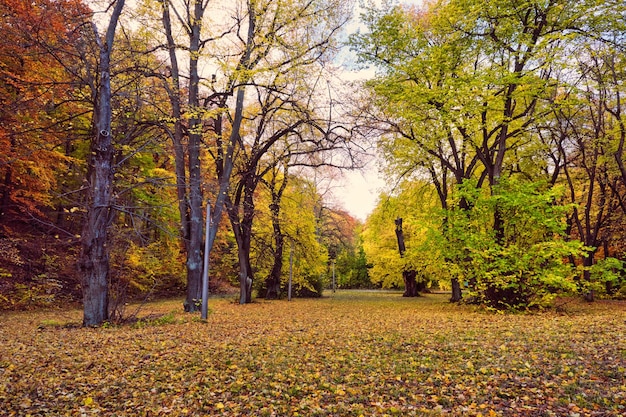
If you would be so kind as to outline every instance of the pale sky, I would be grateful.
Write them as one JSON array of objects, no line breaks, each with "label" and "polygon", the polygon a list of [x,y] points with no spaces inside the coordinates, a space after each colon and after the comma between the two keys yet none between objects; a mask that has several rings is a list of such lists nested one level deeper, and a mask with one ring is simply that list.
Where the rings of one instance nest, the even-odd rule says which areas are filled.
[{"label": "pale sky", "polygon": [[361,221],[365,221],[377,204],[380,193],[383,192],[387,184],[378,172],[376,160],[372,158],[363,169],[357,170],[346,170],[342,171],[342,177],[332,180],[332,184],[330,190],[331,196],[329,202],[348,212]]},{"label": "pale sky", "polygon": [[[359,170],[343,170],[341,179],[333,180],[332,189],[332,194],[334,202],[360,220],[365,221],[367,217],[376,206],[378,197],[385,187],[385,182],[379,173],[375,156],[371,155],[369,160],[363,168]],[[364,80],[374,75],[373,69],[367,69],[358,71],[350,71],[344,70],[340,77],[348,82],[353,82],[359,80]],[[349,58],[344,55],[344,59]]]}]

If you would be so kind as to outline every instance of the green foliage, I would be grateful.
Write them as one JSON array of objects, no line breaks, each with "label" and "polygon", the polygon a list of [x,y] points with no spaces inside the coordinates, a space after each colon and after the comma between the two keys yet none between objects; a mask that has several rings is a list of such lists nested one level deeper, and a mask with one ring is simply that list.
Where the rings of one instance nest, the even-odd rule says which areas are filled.
[{"label": "green foliage", "polygon": [[175,311],[170,312],[162,315],[150,316],[137,320],[133,327],[139,328],[159,326],[167,325],[172,324],[179,322],[178,318]]},{"label": "green foliage", "polygon": [[[623,254],[622,237],[613,236],[624,227],[609,225],[602,217],[608,210],[615,220],[623,215],[623,175],[610,174],[598,161],[622,161],[623,122],[612,126],[604,120],[623,118],[619,104],[622,88],[618,88],[624,53],[616,53],[613,40],[623,38],[624,24],[614,19],[624,14],[624,3],[588,1],[524,2],[454,0],[410,6],[385,2],[367,9],[362,19],[366,31],[351,36],[351,44],[362,63],[375,66],[378,74],[366,83],[370,126],[379,127],[378,149],[382,155],[387,175],[394,179],[427,178],[438,188],[442,208],[470,205],[471,211],[454,209],[436,217],[443,223],[426,228],[445,250],[443,254],[431,244],[433,258],[446,265],[452,276],[461,278],[474,292],[475,300],[504,307],[547,303],[555,293],[572,291],[577,273],[560,260],[583,255],[587,249],[565,236],[565,216],[577,220],[557,198],[560,193],[534,190],[536,180],[547,179],[555,184],[567,176],[569,201],[579,201],[587,218],[573,224],[573,237],[592,247],[610,241],[612,253]],[[391,257],[377,256],[372,279],[381,281],[387,269],[376,265],[396,267]],[[466,182],[452,203],[447,195],[456,185]],[[599,289],[600,281],[579,283],[579,289]],[[409,232],[413,218],[402,213]],[[586,146],[612,140],[614,146]],[[515,186],[505,184],[507,177],[517,177]],[[588,77],[601,77],[590,86],[586,85]],[[541,290],[519,290],[536,284]],[[561,112],[570,113],[576,117],[558,117]],[[581,104],[574,111],[567,108],[575,103]],[[478,188],[469,179],[481,180]],[[418,205],[418,200],[405,200]]]},{"label": "green foliage", "polygon": [[[514,180],[502,180],[491,195],[477,188],[474,183],[468,181],[457,190],[456,198],[464,197],[470,204],[471,209],[464,210],[457,207],[447,212],[447,229],[444,235],[446,247],[445,256],[456,265],[455,271],[468,288],[469,295],[473,300],[498,309],[521,309],[550,305],[557,295],[576,293],[578,288],[577,279],[580,273],[568,261],[569,257],[582,256],[587,249],[579,241],[569,240],[565,234],[565,215],[569,207],[555,204],[561,192],[558,188],[551,188],[541,183],[526,183]],[[493,219],[496,209],[506,219],[503,238],[498,239],[493,228]]]},{"label": "green foliage", "polygon": [[336,260],[337,276],[337,285],[341,288],[350,288],[354,289],[363,288],[369,288],[373,286],[369,275],[369,267],[371,266],[368,262],[363,245],[362,237],[359,236],[356,248],[349,248],[339,253]]},{"label": "green foliage", "polygon": [[626,298],[626,267],[623,261],[612,257],[597,260],[594,265],[590,267],[590,279],[592,288],[597,294],[613,296],[619,298]]}]

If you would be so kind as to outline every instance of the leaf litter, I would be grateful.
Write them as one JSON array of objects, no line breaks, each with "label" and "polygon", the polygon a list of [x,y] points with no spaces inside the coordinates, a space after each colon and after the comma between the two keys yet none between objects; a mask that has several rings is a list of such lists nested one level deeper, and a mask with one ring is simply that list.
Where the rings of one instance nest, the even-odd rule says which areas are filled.
[{"label": "leaf litter", "polygon": [[211,313],[205,323],[196,316],[179,312],[180,300],[150,304],[150,315],[167,314],[167,321],[152,320],[143,325],[80,328],[81,311],[16,313],[5,315],[0,322],[0,409],[5,416],[125,416],[570,416],[626,416],[626,302],[571,303],[566,314],[551,312],[512,315],[487,313],[471,307],[448,304],[444,295],[429,295],[415,299],[402,298],[398,294],[344,291],[318,300],[260,301],[242,307],[228,300],[211,300]]}]

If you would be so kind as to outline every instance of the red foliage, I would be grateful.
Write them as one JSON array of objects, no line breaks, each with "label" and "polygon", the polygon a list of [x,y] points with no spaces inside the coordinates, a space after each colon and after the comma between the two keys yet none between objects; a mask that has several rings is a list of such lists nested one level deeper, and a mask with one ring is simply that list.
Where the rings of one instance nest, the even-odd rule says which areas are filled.
[{"label": "red foliage", "polygon": [[62,1],[42,0],[30,1],[0,0],[0,34],[0,136],[0,224],[8,212],[22,216],[40,214],[39,207],[51,204],[49,191],[56,185],[58,172],[64,169],[67,158],[61,145],[68,135],[64,121],[68,119],[68,108],[59,104],[70,101],[71,77],[64,64],[79,36],[78,28],[89,16],[89,10],[80,1],[70,0]]}]

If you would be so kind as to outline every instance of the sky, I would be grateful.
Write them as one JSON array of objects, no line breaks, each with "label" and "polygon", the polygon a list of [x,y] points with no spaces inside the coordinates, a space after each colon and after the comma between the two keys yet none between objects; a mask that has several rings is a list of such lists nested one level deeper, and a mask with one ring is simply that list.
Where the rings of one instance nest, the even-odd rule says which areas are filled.
[{"label": "sky", "polygon": [[[375,157],[361,170],[343,171],[343,178],[336,181],[332,188],[333,202],[361,221],[365,221],[377,204],[378,197],[386,184],[378,172]],[[374,69],[364,69],[358,70],[352,66],[356,61],[356,55],[345,46],[338,57],[338,65],[345,69],[342,78],[349,82],[366,79],[374,75]],[[356,2],[352,20],[346,27],[346,36],[356,32],[359,28],[363,30],[359,22],[361,9]]]},{"label": "sky", "polygon": [[338,204],[352,215],[361,221],[365,221],[367,217],[375,207],[377,203],[379,195],[385,186],[385,182],[380,176],[375,166],[371,165],[362,170],[345,172],[344,177],[339,186],[332,190]]}]

